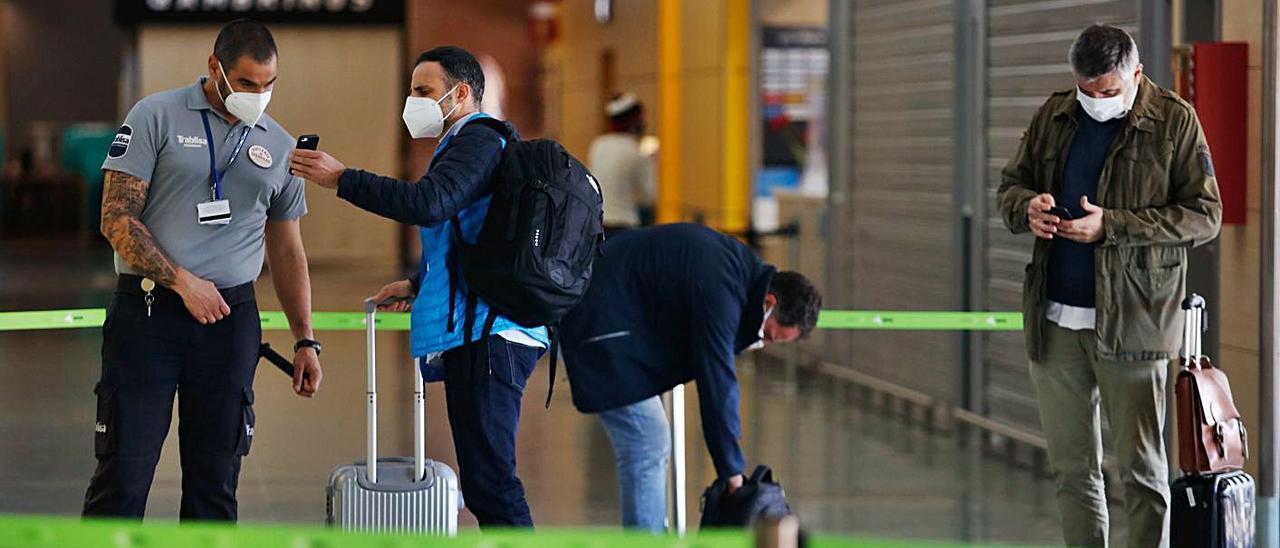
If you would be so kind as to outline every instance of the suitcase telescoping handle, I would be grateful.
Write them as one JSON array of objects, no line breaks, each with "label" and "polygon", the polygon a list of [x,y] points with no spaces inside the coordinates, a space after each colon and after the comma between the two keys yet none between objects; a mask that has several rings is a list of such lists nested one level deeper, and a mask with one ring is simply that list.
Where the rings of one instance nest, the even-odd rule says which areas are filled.
[{"label": "suitcase telescoping handle", "polygon": [[[367,392],[367,457],[366,466],[368,480],[372,483],[377,483],[377,398],[376,365],[376,336],[375,332],[377,305],[388,304],[398,299],[391,299],[378,304],[371,298],[365,300],[365,313],[368,387]],[[414,475],[415,481],[422,481],[425,477],[425,400],[421,372],[416,361],[411,368],[414,374],[414,418],[415,432]]]},{"label": "suitcase telescoping handle", "polygon": [[672,388],[671,397],[672,458],[672,475],[674,511],[673,520],[676,532],[681,537],[685,536],[687,529],[687,500],[686,496],[687,480],[686,476],[685,419],[685,387],[682,383]]},{"label": "suitcase telescoping handle", "polygon": [[1206,302],[1200,295],[1193,293],[1184,299],[1182,307],[1186,314],[1186,320],[1184,326],[1183,367],[1190,367],[1199,368],[1202,354],[1203,333],[1207,327]]}]

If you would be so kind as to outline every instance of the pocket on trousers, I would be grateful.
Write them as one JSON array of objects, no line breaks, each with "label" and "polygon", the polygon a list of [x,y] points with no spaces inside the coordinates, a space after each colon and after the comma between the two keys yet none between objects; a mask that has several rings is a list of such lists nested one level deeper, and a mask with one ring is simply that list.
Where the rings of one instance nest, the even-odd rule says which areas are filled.
[{"label": "pocket on trousers", "polygon": [[117,449],[115,428],[116,405],[116,387],[100,382],[95,387],[94,391],[97,396],[97,407],[94,431],[94,440],[95,456],[106,456],[114,453]]},{"label": "pocket on trousers", "polygon": [[537,349],[510,342],[500,338],[497,343],[490,343],[489,367],[491,376],[503,385],[508,387],[517,393],[523,394],[533,367],[532,362],[536,362],[536,357],[530,361],[529,356],[537,356]]},{"label": "pocket on trousers", "polygon": [[243,393],[242,402],[242,418],[239,430],[238,440],[235,453],[236,456],[244,456],[249,454],[253,440],[256,419],[253,407],[254,399],[254,394],[252,388],[245,388]]}]

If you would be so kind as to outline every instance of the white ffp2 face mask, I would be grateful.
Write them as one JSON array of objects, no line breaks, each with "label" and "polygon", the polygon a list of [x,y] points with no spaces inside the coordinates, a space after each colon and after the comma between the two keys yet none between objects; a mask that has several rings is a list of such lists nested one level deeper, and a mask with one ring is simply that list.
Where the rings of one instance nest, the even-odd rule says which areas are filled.
[{"label": "white ffp2 face mask", "polygon": [[407,96],[402,116],[407,129],[413,138],[417,139],[426,138],[438,138],[443,132],[445,119],[460,107],[458,103],[447,115],[443,113],[439,103],[449,96],[459,87],[456,85],[437,100],[426,97]]},{"label": "white ffp2 face mask", "polygon": [[229,113],[242,121],[246,124],[251,126],[257,123],[270,101],[272,92],[268,90],[261,93],[236,92],[227,78],[225,69],[219,60],[218,66],[230,93],[223,99],[219,86],[214,87],[219,89],[218,93]]}]

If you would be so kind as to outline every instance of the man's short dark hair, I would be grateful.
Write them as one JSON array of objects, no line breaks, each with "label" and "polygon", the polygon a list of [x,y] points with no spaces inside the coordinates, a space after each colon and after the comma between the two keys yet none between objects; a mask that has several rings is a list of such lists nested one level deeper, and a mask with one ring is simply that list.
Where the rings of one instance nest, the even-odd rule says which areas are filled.
[{"label": "man's short dark hair", "polygon": [[423,62],[438,62],[444,70],[448,87],[452,88],[461,82],[469,85],[476,105],[480,104],[483,98],[485,82],[484,74],[481,66],[477,59],[469,52],[462,48],[454,46],[442,46],[424,52],[420,55],[415,63],[415,67]]},{"label": "man's short dark hair", "polygon": [[1135,68],[1138,62],[1138,52],[1136,44],[1131,35],[1122,29],[1110,25],[1096,24],[1085,29],[1072,44],[1069,51],[1069,60],[1076,76],[1087,79],[1091,79],[1106,75],[1116,71],[1128,72]]},{"label": "man's short dark hair", "polygon": [[214,54],[224,67],[229,69],[238,61],[241,56],[248,56],[257,63],[265,63],[277,55],[277,46],[269,29],[263,24],[253,20],[241,18],[228,23],[221,28],[214,45]]},{"label": "man's short dark hair", "polygon": [[772,279],[769,291],[778,300],[771,314],[781,326],[788,327],[799,327],[802,338],[807,338],[816,325],[822,305],[822,296],[812,282],[802,274],[792,271],[784,271],[776,274]]}]

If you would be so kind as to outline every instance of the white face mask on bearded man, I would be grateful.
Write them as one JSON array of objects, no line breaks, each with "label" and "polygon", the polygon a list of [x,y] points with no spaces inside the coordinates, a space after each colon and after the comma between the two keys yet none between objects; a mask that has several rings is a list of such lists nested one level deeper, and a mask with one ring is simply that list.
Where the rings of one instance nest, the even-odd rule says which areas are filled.
[{"label": "white face mask on bearded man", "polygon": [[1102,122],[1125,117],[1131,109],[1136,99],[1138,84],[1137,74],[1131,72],[1121,92],[1112,97],[1096,98],[1090,96],[1077,86],[1077,98],[1085,112],[1095,121]]}]

